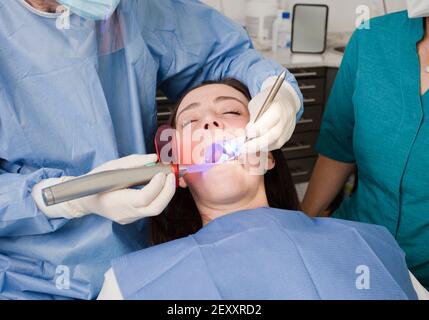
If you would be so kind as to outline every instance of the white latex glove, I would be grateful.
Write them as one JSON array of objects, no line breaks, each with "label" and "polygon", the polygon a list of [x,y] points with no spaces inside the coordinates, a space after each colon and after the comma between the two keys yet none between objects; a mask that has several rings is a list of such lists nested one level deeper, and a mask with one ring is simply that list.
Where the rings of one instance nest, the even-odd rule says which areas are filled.
[{"label": "white latex glove", "polygon": [[[96,214],[121,224],[128,224],[136,221],[142,218],[146,217],[159,215],[169,203],[175,193],[176,187],[176,179],[174,173],[168,174],[161,173],[154,176],[150,183],[145,186],[140,190],[132,189],[125,189],[98,194],[50,206],[45,205],[42,198],[42,189],[74,178],[76,177],[63,177],[43,180],[34,186],[32,190],[32,196],[40,210],[46,214],[49,218],[65,218],[69,219],[78,218],[90,214]],[[157,154],[151,154],[149,155],[133,155],[123,158],[107,162],[87,174],[92,174],[105,171],[119,169],[134,168],[157,162]]]},{"label": "white latex glove", "polygon": [[270,151],[280,149],[291,137],[295,129],[297,114],[301,107],[301,101],[296,91],[288,82],[284,82],[270,108],[262,115],[258,121],[254,123],[254,120],[262,107],[277,77],[273,77],[266,80],[262,86],[261,92],[252,99],[249,104],[250,121],[246,128],[246,134],[249,141],[242,146],[241,153],[255,153],[259,151]]}]

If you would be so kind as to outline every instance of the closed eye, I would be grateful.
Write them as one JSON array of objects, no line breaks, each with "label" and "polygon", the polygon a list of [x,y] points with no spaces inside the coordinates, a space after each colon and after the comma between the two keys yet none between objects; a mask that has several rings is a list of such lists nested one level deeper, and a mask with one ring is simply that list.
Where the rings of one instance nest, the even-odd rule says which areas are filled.
[{"label": "closed eye", "polygon": [[222,113],[225,114],[230,114],[237,115],[241,115],[241,113],[237,111],[230,111]]},{"label": "closed eye", "polygon": [[190,124],[195,122],[199,120],[189,120],[184,122],[183,121],[182,128],[183,128]]}]

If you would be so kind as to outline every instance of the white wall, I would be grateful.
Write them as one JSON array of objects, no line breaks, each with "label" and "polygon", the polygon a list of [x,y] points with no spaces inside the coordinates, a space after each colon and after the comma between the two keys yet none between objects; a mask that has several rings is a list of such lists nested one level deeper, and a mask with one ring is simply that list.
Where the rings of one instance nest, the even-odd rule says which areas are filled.
[{"label": "white wall", "polygon": [[404,0],[386,0],[386,3],[388,11],[391,12],[399,11],[407,9],[406,8],[406,1]]},{"label": "white wall", "polygon": [[[360,5],[365,5],[372,6],[377,9],[379,15],[384,13],[384,8],[382,0],[279,0],[279,2],[289,2],[290,7],[295,3],[319,3],[326,4],[330,7],[329,28],[329,32],[342,32],[353,31],[355,27],[356,13],[356,8]],[[246,0],[203,0],[203,2],[207,3],[222,11],[222,1],[225,14],[240,23],[244,24],[244,9]],[[388,12],[392,12],[406,9],[405,0],[386,0],[386,3]]]}]

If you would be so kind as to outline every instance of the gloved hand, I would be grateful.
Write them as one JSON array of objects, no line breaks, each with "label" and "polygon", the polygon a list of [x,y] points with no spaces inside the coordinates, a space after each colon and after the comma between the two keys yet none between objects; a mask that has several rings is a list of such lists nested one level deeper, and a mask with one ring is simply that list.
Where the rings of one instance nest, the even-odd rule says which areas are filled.
[{"label": "gloved hand", "polygon": [[[76,177],[63,177],[43,180],[34,186],[32,190],[32,196],[40,210],[46,214],[49,218],[65,218],[70,219],[77,218],[94,213],[121,224],[128,224],[145,217],[154,216],[160,214],[168,204],[174,195],[176,188],[176,179],[174,173],[168,174],[161,173],[154,176],[150,183],[140,190],[132,189],[125,189],[98,194],[50,206],[46,206],[42,199],[42,189],[74,178]],[[96,168],[87,174],[92,174],[110,170],[132,168],[140,167],[148,164],[157,162],[157,154],[152,154],[148,155],[133,155],[108,162]]]},{"label": "gloved hand", "polygon": [[241,153],[255,153],[259,151],[269,151],[279,149],[290,139],[294,131],[296,124],[296,118],[301,106],[301,101],[296,91],[288,82],[284,82],[270,108],[262,115],[258,121],[254,123],[254,120],[262,107],[277,77],[273,77],[266,80],[262,86],[261,92],[252,99],[249,104],[250,121],[246,128],[246,134],[249,141],[242,146]]}]

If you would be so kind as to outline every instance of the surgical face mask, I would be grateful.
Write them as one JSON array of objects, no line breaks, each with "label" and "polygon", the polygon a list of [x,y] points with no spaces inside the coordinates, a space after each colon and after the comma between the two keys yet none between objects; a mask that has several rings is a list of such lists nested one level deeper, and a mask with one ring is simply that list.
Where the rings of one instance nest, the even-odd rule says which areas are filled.
[{"label": "surgical face mask", "polygon": [[61,4],[68,8],[72,12],[86,19],[93,20],[105,20],[109,18],[113,13],[116,9],[119,4],[120,0],[58,0]]},{"label": "surgical face mask", "polygon": [[427,0],[407,0],[407,5],[409,19],[410,18],[429,17],[429,1]]}]

